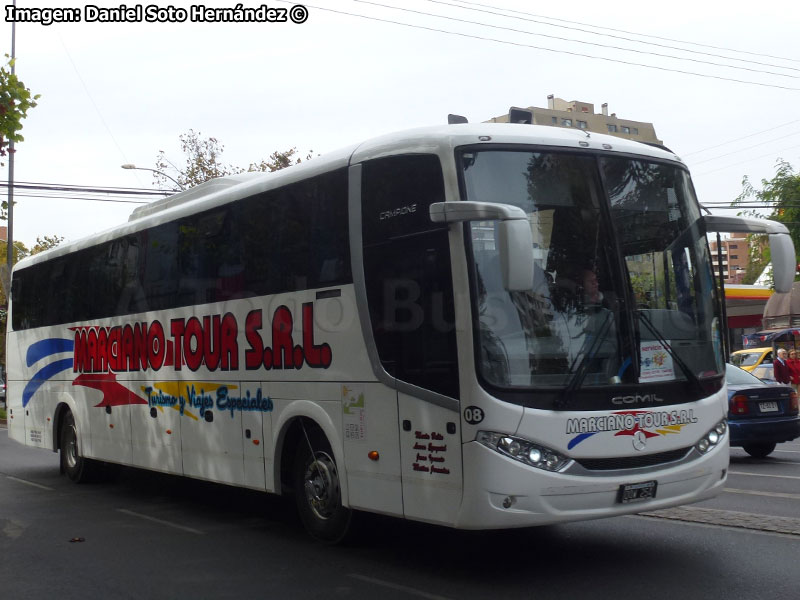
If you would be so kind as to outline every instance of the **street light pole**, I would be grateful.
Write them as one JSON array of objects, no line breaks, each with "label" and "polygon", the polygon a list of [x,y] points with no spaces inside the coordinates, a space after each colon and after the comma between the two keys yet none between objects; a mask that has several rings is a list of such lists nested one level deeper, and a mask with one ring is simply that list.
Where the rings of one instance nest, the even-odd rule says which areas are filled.
[{"label": "street light pole", "polygon": [[127,170],[145,170],[153,172],[163,176],[174,182],[182,192],[186,188],[181,184],[175,179],[169,175],[161,171],[155,169],[139,167],[133,164],[124,164],[120,167]]}]

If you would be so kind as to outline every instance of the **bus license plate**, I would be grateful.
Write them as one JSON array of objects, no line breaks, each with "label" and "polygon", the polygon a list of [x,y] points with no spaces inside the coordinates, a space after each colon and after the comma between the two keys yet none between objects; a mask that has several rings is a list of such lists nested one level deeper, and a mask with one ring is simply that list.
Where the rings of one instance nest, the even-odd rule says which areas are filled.
[{"label": "bus license plate", "polygon": [[760,402],[760,412],[776,412],[779,410],[777,402]]},{"label": "bus license plate", "polygon": [[657,481],[653,480],[639,483],[625,484],[620,486],[618,494],[618,502],[622,504],[648,500],[656,497]]}]

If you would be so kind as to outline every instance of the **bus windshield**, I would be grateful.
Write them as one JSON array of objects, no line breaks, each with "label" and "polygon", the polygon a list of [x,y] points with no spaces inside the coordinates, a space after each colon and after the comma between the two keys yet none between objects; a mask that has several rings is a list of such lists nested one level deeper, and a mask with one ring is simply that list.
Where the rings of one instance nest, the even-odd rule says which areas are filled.
[{"label": "bus windshield", "polygon": [[533,234],[534,286],[528,291],[507,291],[501,282],[496,222],[469,222],[476,359],[481,380],[493,388],[534,390],[538,388],[572,391],[600,386],[678,381],[694,383],[724,373],[715,290],[705,234],[688,173],[679,166],[637,158],[545,151],[469,148],[459,154],[463,200],[512,204],[527,212]]}]

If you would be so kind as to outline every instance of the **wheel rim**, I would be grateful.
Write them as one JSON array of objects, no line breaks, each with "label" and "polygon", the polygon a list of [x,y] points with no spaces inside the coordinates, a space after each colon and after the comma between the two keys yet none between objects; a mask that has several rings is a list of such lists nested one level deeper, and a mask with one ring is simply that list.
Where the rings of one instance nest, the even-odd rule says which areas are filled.
[{"label": "wheel rim", "polygon": [[316,457],[306,468],[304,476],[304,490],[306,501],[314,515],[321,520],[327,520],[333,517],[340,505],[340,489],[338,475],[335,463],[331,456],[324,452],[317,452]]},{"label": "wheel rim", "polygon": [[66,429],[65,436],[65,440],[62,449],[64,453],[66,464],[69,469],[74,469],[76,466],[78,461],[77,438],[77,432],[74,424],[69,424]]}]

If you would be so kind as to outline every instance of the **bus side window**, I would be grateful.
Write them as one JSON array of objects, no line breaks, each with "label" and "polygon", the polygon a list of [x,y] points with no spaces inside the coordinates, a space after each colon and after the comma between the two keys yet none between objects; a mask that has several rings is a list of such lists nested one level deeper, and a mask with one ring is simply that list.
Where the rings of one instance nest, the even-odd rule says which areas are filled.
[{"label": "bus side window", "polygon": [[457,397],[459,387],[453,293],[447,225],[431,223],[429,216],[429,204],[444,201],[444,181],[438,157],[434,155],[409,155],[367,161],[363,168],[362,231],[364,246],[364,268],[370,316],[374,337],[381,363],[386,371],[400,380],[452,397]]},{"label": "bus side window", "polygon": [[148,304],[139,274],[140,270],[139,235],[128,235],[124,240],[119,241],[119,254],[120,266],[118,273],[119,298],[115,312],[116,315],[144,312],[148,310]]}]

